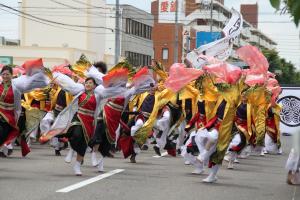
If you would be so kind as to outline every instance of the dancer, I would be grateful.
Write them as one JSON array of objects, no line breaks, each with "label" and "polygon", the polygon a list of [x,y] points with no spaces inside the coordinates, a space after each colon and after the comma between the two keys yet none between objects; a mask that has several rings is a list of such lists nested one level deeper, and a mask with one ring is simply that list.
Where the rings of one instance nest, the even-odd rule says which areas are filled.
[{"label": "dancer", "polygon": [[[0,86],[0,90],[1,94],[0,99],[0,114],[1,118],[0,123],[0,145],[5,150],[2,152],[7,152],[6,150],[8,145],[19,135],[18,121],[22,110],[21,105],[21,97],[23,93],[28,92],[36,88],[41,88],[46,86],[49,82],[47,78],[42,69],[43,65],[42,60],[38,58],[38,60],[29,61],[25,62],[26,67],[28,71],[28,75],[23,75],[17,78],[12,79],[13,71],[10,66],[4,66],[1,71],[1,75],[3,80]],[[26,156],[28,152],[28,146],[23,145],[22,147],[23,151],[21,155]],[[36,69],[32,69],[33,66]]]},{"label": "dancer", "polygon": [[290,152],[288,159],[286,163],[286,167],[284,167],[288,170],[287,179],[287,183],[293,185],[300,185],[300,174],[299,170],[300,166],[300,136],[298,132],[293,134],[293,147]]},{"label": "dancer", "polygon": [[[43,135],[48,132],[55,119],[63,109],[65,109],[71,102],[73,98],[73,96],[56,85],[57,90],[54,94],[51,99],[51,108],[50,110],[41,121],[40,124],[41,135]],[[50,143],[54,148],[56,157],[57,156],[61,156],[61,155],[60,151],[68,147],[68,142],[64,135],[58,135],[60,136],[56,136],[51,139]],[[72,77],[73,74],[69,68],[64,66],[57,66],[51,71],[54,72],[60,72],[70,77]]]},{"label": "dancer", "polygon": [[[125,85],[127,80],[122,80],[114,85],[110,82],[110,87],[106,88],[102,85],[96,85],[102,82],[101,81],[103,76],[93,65],[88,72],[90,76],[85,81],[84,87],[82,84],[76,83],[69,77],[60,73],[55,72],[53,76],[57,83],[62,88],[75,96],[71,104],[62,111],[57,117],[48,133],[41,138],[42,143],[50,139],[54,136],[60,134],[67,129],[67,136],[71,145],[71,147],[77,154],[75,163],[73,167],[74,173],[78,176],[82,175],[81,169],[80,167],[90,140],[94,134],[95,129],[101,106],[105,99],[115,96],[122,96],[126,91]],[[126,71],[122,71],[121,74],[126,74]],[[72,158],[73,155],[67,155]]]}]

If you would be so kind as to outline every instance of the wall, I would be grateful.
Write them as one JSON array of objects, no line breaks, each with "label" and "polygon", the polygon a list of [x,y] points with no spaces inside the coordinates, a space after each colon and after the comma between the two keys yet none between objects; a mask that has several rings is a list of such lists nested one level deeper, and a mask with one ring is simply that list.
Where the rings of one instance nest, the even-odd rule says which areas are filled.
[{"label": "wall", "polygon": [[[109,30],[105,30],[105,43],[104,58],[105,62],[110,66],[114,65],[115,46],[115,32],[116,31],[112,32]],[[105,6],[111,10],[107,10],[108,13],[106,15],[106,27],[115,30],[115,11],[114,6],[109,5]]]},{"label": "wall", "polygon": [[256,28],[257,28],[258,20],[258,4],[242,4],[240,7],[241,14],[243,15],[244,19],[245,20],[249,22],[251,24]]},{"label": "wall", "polygon": [[[88,28],[87,31],[92,32],[97,32],[97,34],[92,34],[94,33],[87,34],[87,46],[86,50],[88,50],[93,51],[97,53],[97,60],[103,60],[105,51],[105,41],[106,33],[112,35],[110,34],[114,35],[114,27],[112,30],[100,29]],[[102,7],[104,8],[100,8],[96,9],[99,13],[96,14],[98,15],[90,15],[90,16],[87,20],[87,25],[92,26],[99,26],[106,27],[106,21],[105,17],[106,15],[105,13],[111,11],[108,9],[103,9],[107,7],[104,0],[87,0],[88,4],[95,6]],[[83,6],[84,8],[84,5],[80,5]]]},{"label": "wall", "polygon": [[122,24],[121,55],[125,57],[125,51],[129,51],[146,55],[150,55],[152,58],[154,55],[153,48],[153,44],[152,40],[137,36],[128,34],[125,33],[126,29],[126,18],[130,18],[133,20],[147,25],[153,27],[153,17],[149,14],[144,11],[131,7],[133,6],[128,6],[124,5],[123,7],[122,5],[122,18],[123,20],[121,24]]},{"label": "wall", "polygon": [[69,61],[72,64],[76,62],[79,58],[81,54],[85,54],[90,61],[93,62],[97,60],[97,56],[94,52],[81,50],[72,48],[68,48],[48,47],[23,47],[3,46],[1,47],[0,48],[0,55],[7,56],[12,56],[14,64],[19,65],[23,64],[26,60],[38,58],[43,58],[45,66],[50,67],[64,63],[65,61]]},{"label": "wall", "polygon": [[[21,46],[28,46],[51,47],[65,47],[81,49],[96,52],[98,60],[103,58],[105,41],[105,30],[100,28],[84,28],[72,27],[57,25],[59,27],[54,27],[42,24],[22,18],[20,22],[21,29],[20,30]],[[36,16],[44,19],[63,23],[67,24],[89,26],[101,26],[105,27],[105,19],[102,14],[87,14],[85,10],[75,10],[48,0],[22,0],[22,11],[25,12],[30,13]],[[93,5],[105,7],[105,0],[87,0],[82,2]],[[70,0],[58,1],[57,2],[82,8],[86,6],[81,4],[77,4]],[[47,9],[33,10],[27,7],[55,7],[51,10]],[[80,31],[67,30],[69,29],[75,29]],[[96,32],[98,34],[90,33],[92,32]],[[101,10],[102,13],[105,10]]]}]

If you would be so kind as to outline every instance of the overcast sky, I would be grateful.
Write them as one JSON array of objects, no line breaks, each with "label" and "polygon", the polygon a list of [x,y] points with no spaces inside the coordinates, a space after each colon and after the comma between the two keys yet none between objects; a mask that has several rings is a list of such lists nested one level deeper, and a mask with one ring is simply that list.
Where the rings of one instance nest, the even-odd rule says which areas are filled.
[{"label": "overcast sky", "polygon": [[[259,21],[258,28],[278,43],[277,48],[281,56],[293,62],[300,70],[300,41],[299,36],[300,30],[296,28],[294,24],[290,21],[289,15],[282,15],[276,14],[274,9],[270,5],[269,0],[229,0],[225,0],[225,5],[229,8],[233,7],[239,10],[240,4],[243,3],[255,3],[258,1],[259,9]],[[18,19],[16,15],[9,14],[2,10],[0,10],[0,35],[9,38],[14,39],[18,38]],[[151,0],[120,0],[120,4],[129,4],[150,12],[151,8]],[[16,7],[18,0],[0,0],[1,3],[11,6]],[[116,0],[105,0],[109,3],[114,3]]]}]

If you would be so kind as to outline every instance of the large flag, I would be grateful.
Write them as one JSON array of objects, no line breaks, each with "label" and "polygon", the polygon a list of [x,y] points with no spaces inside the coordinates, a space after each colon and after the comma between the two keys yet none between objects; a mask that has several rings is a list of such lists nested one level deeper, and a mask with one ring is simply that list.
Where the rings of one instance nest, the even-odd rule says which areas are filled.
[{"label": "large flag", "polygon": [[203,45],[198,48],[187,54],[186,61],[190,64],[195,68],[199,69],[207,63],[205,59],[204,59],[198,56],[203,55],[205,55],[214,57],[222,61],[224,61],[231,55],[233,43],[235,39],[239,36],[243,27],[243,18],[241,14],[237,11],[234,9],[231,10],[232,15],[230,20],[227,25],[226,25],[222,31],[222,38],[210,43]]}]

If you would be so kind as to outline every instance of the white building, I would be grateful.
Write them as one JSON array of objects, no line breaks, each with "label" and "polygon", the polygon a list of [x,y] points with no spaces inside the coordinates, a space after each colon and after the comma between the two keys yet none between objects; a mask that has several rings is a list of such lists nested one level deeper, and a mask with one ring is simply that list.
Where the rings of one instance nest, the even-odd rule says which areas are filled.
[{"label": "white building", "polygon": [[[274,49],[278,43],[275,42],[265,34],[245,20],[244,19],[243,29],[239,39],[235,44],[235,47],[243,46],[249,44],[268,49]],[[184,22],[186,28],[190,30],[193,29],[197,32],[202,32],[200,31],[206,32],[210,31],[211,18],[210,9],[193,9],[195,10],[185,17]],[[212,22],[212,32],[221,32],[226,23],[230,18],[230,10],[221,3],[217,1],[213,1]]]},{"label": "white building", "polygon": [[[176,29],[175,21],[176,1],[172,0],[153,0],[152,3],[151,11],[155,18],[155,22],[153,34],[154,38],[155,59],[162,61],[163,65],[169,67],[175,62],[182,62],[189,51],[195,49],[204,44],[206,44],[221,37],[221,30],[225,27],[231,16],[231,10],[224,6],[224,0],[178,0],[178,22],[177,26],[179,31],[178,36],[178,48],[175,52],[175,38],[174,33]],[[275,48],[276,43],[266,35],[252,25],[256,23],[251,24],[244,19],[242,34],[241,32],[239,39],[234,42],[234,49],[235,49],[248,44],[269,49]],[[178,56],[174,53],[178,51]],[[211,2],[213,2],[212,6],[211,8]],[[245,10],[249,12],[251,10]],[[234,58],[234,53],[232,57]]]},{"label": "white building", "polygon": [[[105,0],[81,0],[76,3],[76,1],[66,0],[62,1],[56,0],[23,0],[19,4],[19,11],[29,14],[19,18],[19,29],[20,47],[14,47],[6,46],[0,47],[0,55],[13,56],[15,64],[22,64],[25,60],[35,58],[42,57],[46,66],[51,66],[63,63],[66,60],[73,64],[79,58],[81,54],[85,54],[89,60],[94,61],[104,60],[105,38],[106,28],[105,12],[107,12]],[[110,29],[110,34],[114,34],[114,29]]]},{"label": "white building", "polygon": [[[92,62],[101,60],[106,61],[110,67],[114,64],[115,48],[115,5],[106,5],[105,0],[23,0],[19,4],[19,10],[26,14],[19,18],[19,29],[20,47],[12,47],[6,46],[0,47],[0,54],[9,57],[13,57],[14,64],[22,64],[25,60],[42,57],[46,66],[51,66],[60,64],[66,61],[73,63],[78,60],[81,54],[85,54],[88,59]],[[120,5],[120,33],[121,46],[120,51],[121,57],[129,57],[131,62],[135,65],[143,65],[150,64],[153,53],[153,46],[151,38],[151,34],[153,25],[153,17],[151,14],[128,5]]]}]

